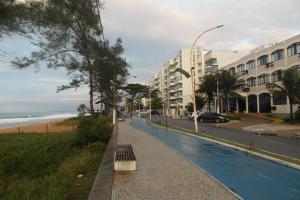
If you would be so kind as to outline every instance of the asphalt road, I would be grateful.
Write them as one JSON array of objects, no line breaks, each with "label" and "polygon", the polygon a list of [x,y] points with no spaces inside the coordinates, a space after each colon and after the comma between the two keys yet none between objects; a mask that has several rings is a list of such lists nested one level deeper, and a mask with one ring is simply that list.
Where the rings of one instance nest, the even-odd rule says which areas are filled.
[{"label": "asphalt road", "polygon": [[[254,133],[245,131],[243,130],[226,128],[222,127],[217,127],[212,123],[199,123],[199,131],[200,131],[206,134],[224,139],[237,143],[249,146],[249,144],[253,142],[254,148],[264,150],[271,152],[298,159],[300,160],[300,138],[289,138],[277,136],[272,136],[258,135]],[[183,119],[172,119],[168,118],[168,125],[170,125],[179,127],[190,130],[194,130],[194,124],[192,121]],[[159,118],[161,117],[152,118],[155,122],[161,121],[162,124],[165,124],[165,119]]]}]

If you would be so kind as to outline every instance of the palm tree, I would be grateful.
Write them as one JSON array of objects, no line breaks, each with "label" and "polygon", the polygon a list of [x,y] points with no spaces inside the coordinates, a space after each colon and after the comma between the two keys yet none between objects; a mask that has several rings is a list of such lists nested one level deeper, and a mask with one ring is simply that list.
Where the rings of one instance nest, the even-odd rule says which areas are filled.
[{"label": "palm tree", "polygon": [[293,114],[293,106],[299,101],[300,97],[300,73],[298,68],[291,68],[289,69],[284,71],[284,75],[282,81],[282,86],[275,83],[273,83],[270,89],[272,94],[275,95],[283,95],[288,97],[290,105],[290,119],[292,123],[294,119]]},{"label": "palm tree", "polygon": [[[196,110],[202,110],[205,105],[207,102],[207,98],[203,95],[202,95],[197,91],[195,98],[196,98]],[[188,112],[193,112],[193,104],[194,103],[190,102],[185,106]]]},{"label": "palm tree", "polygon": [[208,111],[211,112],[211,107],[210,109],[211,100],[212,102],[214,95],[215,90],[216,92],[217,85],[216,80],[216,76],[215,76],[211,74],[210,75],[206,75],[203,77],[203,81],[198,90],[197,89],[197,93],[201,92],[206,94],[207,97]]},{"label": "palm tree", "polygon": [[226,100],[226,104],[225,109],[226,107],[226,112],[230,111],[229,110],[229,96],[232,95],[236,95],[235,91],[234,90],[236,89],[236,85],[237,77],[233,74],[227,70],[221,70],[220,73],[217,74],[219,82],[219,88],[221,93],[222,93]]}]

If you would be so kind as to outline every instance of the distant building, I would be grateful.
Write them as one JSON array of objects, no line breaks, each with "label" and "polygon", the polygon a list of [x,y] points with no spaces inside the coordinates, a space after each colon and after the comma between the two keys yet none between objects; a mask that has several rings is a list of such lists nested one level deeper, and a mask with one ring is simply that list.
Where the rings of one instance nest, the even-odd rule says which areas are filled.
[{"label": "distant building", "polygon": [[285,96],[272,96],[269,90],[270,84],[275,82],[280,85],[283,75],[283,70],[294,68],[298,68],[300,72],[300,34],[276,44],[270,44],[259,47],[249,52],[250,53],[237,61],[227,65],[223,68],[229,70],[238,76],[237,87],[239,88],[235,91],[245,98],[230,98],[230,107],[231,111],[242,112],[272,113],[289,113],[289,99]]},{"label": "distant building", "polygon": [[[233,61],[237,60],[238,58],[236,53],[217,51],[207,51],[200,48],[192,50],[192,66],[190,66],[190,59],[191,49],[181,49],[178,55],[173,59],[168,60],[162,67],[161,71],[154,75],[150,83],[152,88],[159,89],[161,97],[164,103],[164,109],[166,114],[174,116],[177,115],[183,115],[186,108],[185,108],[188,103],[192,102],[192,92],[191,79],[186,77],[175,69],[179,68],[182,69],[190,74],[191,74],[191,67],[193,70],[193,74],[192,76],[195,80],[195,87],[198,88],[202,78],[205,74],[214,72],[213,68],[218,68],[218,66],[222,67]],[[210,72],[206,71],[210,70]]]}]

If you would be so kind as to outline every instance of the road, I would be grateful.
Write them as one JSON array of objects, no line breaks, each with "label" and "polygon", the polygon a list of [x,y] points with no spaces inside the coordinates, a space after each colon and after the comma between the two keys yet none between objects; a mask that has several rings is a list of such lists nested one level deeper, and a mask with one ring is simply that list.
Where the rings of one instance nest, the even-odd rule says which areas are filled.
[{"label": "road", "polygon": [[[237,143],[249,146],[252,141],[255,148],[294,158],[299,159],[300,161],[300,138],[289,138],[276,136],[272,136],[258,135],[254,133],[245,131],[240,129],[233,129],[221,127],[217,127],[212,123],[199,123],[199,131],[200,131],[206,134],[224,139]],[[190,130],[194,130],[194,125],[192,121],[183,119],[172,119],[168,118],[168,125],[176,126],[179,127]],[[160,117],[154,117],[152,121],[161,121],[162,124],[165,124],[165,119],[161,119]]]}]

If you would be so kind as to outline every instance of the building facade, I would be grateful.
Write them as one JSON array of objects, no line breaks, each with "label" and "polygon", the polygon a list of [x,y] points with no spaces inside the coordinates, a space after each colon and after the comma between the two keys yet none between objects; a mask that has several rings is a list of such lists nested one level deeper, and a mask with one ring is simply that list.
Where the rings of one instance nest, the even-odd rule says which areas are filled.
[{"label": "building facade", "polygon": [[270,91],[270,86],[274,83],[282,85],[281,81],[282,79],[284,70],[292,68],[296,68],[300,69],[300,34],[279,43],[262,46],[250,51],[249,54],[243,57],[237,61],[227,65],[224,68],[236,74],[238,78],[236,92],[243,98],[230,98],[230,110],[238,112],[276,113],[289,113],[289,99],[285,96],[273,96]]},{"label": "building facade", "polygon": [[[191,79],[194,78],[196,90],[201,82],[202,78],[206,73],[208,69],[212,72],[211,68],[221,66],[222,67],[238,59],[238,55],[236,53],[217,51],[209,51],[198,48],[192,50],[192,57],[191,54],[191,49],[181,49],[178,55],[173,59],[168,60],[162,67],[161,71],[153,76],[150,85],[153,89],[159,89],[161,97],[164,103],[164,109],[166,114],[173,116],[179,115],[183,115],[186,109],[186,105],[192,102],[192,88]],[[191,78],[187,78],[186,76],[176,70],[179,68],[183,70],[190,74],[192,74]]]}]

